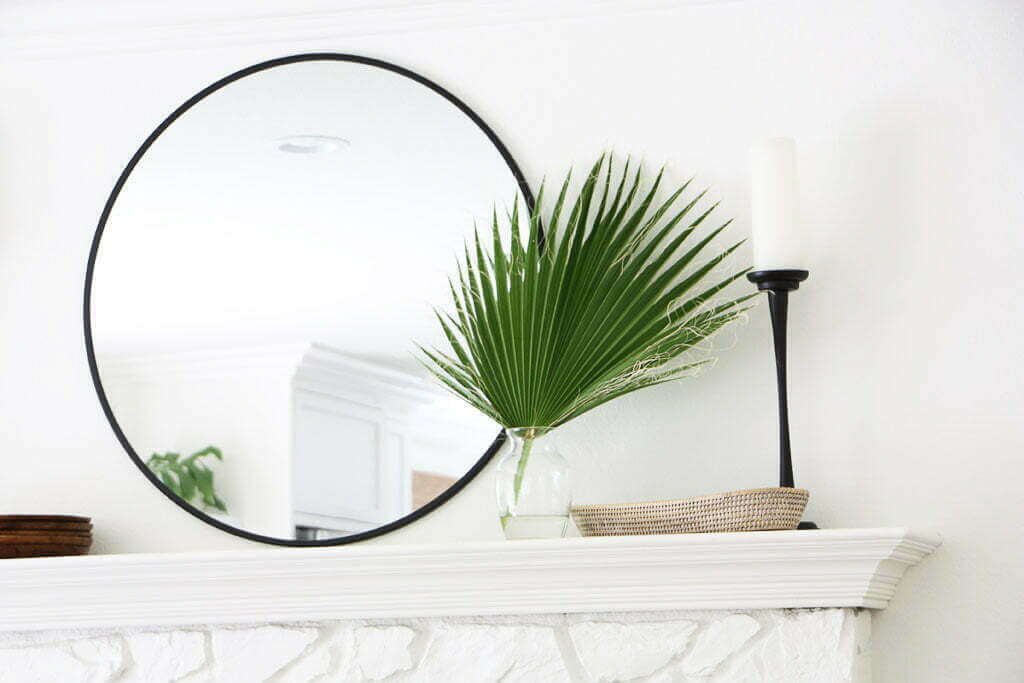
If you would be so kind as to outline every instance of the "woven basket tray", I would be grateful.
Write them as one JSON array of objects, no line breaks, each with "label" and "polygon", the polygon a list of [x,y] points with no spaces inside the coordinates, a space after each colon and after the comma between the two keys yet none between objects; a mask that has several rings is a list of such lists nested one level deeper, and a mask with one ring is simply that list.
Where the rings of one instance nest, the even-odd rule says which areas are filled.
[{"label": "woven basket tray", "polygon": [[810,494],[806,489],[774,487],[736,491],[706,496],[674,500],[618,504],[572,506],[571,513],[574,521],[582,536],[639,535],[687,533],[734,532],[795,529],[800,521]]}]

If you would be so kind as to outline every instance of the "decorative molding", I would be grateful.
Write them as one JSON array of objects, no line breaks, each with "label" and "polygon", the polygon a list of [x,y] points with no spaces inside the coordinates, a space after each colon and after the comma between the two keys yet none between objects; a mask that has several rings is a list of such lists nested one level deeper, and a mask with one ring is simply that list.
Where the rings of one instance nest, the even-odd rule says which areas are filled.
[{"label": "decorative molding", "polygon": [[904,571],[935,550],[941,541],[936,535],[891,528],[667,536],[597,538],[411,546],[367,545],[331,548],[277,549],[206,553],[120,555],[0,560],[0,630],[21,630],[228,623],[285,622],[361,618],[680,610],[837,607],[886,608]]},{"label": "decorative molding", "polygon": [[167,377],[177,378],[186,377],[212,379],[235,376],[278,375],[291,378],[297,388],[313,392],[350,394],[355,389],[371,394],[385,391],[392,395],[398,395],[410,403],[423,404],[447,395],[431,382],[411,374],[379,364],[357,359],[327,345],[316,343],[281,343],[273,344],[228,346],[212,349],[105,354],[98,357],[101,379],[128,381],[151,381]]},{"label": "decorative molding", "polygon": [[149,381],[166,377],[178,378],[182,377],[214,379],[227,376],[248,376],[273,373],[288,377],[294,374],[304,355],[312,349],[313,345],[305,343],[226,346],[221,348],[178,351],[129,352],[97,355],[101,378],[125,381],[142,379]]},{"label": "decorative molding", "polygon": [[296,388],[314,392],[325,392],[332,395],[343,395],[347,392],[351,392],[354,385],[374,393],[386,392],[391,397],[399,397],[409,405],[429,403],[447,395],[440,386],[431,380],[379,364],[353,358],[341,351],[323,344],[313,343],[304,349],[293,380]]},{"label": "decorative molding", "polygon": [[32,2],[13,2],[0,9],[0,59],[45,59],[87,54],[112,54],[169,49],[192,49],[279,42],[313,42],[371,35],[443,30],[604,16],[616,16],[677,9],[681,6],[720,4],[736,0],[632,0],[628,4],[615,0],[518,0],[514,3],[497,0],[397,0],[384,4],[355,0],[306,0],[303,11],[297,11],[293,2],[278,0],[257,6],[237,0],[212,4],[195,2],[161,3],[124,3],[107,0],[85,3],[58,3],[53,0],[36,0]]}]

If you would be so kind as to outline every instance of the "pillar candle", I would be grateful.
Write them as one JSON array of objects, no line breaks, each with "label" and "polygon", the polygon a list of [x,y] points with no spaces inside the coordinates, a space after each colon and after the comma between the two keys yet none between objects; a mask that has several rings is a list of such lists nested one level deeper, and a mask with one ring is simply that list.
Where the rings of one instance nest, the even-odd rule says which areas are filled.
[{"label": "pillar candle", "polygon": [[772,138],[760,142],[753,146],[750,153],[751,173],[751,204],[753,259],[754,270],[805,269],[801,245],[798,216],[796,157],[795,143],[792,138]]}]

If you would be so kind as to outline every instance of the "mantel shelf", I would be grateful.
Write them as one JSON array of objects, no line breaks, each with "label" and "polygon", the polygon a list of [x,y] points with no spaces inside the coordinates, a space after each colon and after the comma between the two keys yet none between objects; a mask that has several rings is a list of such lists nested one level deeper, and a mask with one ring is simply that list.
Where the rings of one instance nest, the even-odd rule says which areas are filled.
[{"label": "mantel shelf", "polygon": [[305,549],[265,549],[212,553],[146,554],[0,560],[0,630],[14,630],[298,621],[358,618],[671,610],[830,607],[885,608],[905,570],[932,552],[941,542],[938,536],[898,528],[671,536],[625,537],[434,545],[368,545]]}]

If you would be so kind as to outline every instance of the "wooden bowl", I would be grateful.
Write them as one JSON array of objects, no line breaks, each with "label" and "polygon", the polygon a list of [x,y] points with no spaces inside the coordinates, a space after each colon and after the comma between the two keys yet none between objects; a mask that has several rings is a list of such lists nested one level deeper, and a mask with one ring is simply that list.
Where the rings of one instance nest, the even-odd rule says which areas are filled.
[{"label": "wooden bowl", "polygon": [[92,526],[90,518],[66,515],[0,515],[0,558],[16,558],[73,555],[83,555],[88,553],[92,543]]},{"label": "wooden bowl", "polygon": [[91,531],[92,526],[90,518],[77,516],[63,515],[0,515],[0,532],[18,530],[64,530]]}]

